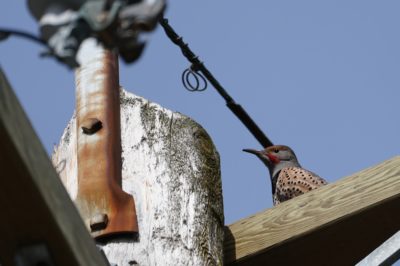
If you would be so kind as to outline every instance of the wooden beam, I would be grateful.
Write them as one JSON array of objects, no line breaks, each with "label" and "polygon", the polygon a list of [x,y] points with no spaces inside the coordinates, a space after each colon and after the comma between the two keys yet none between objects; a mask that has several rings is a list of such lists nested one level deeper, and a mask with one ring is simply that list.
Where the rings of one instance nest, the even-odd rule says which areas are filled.
[{"label": "wooden beam", "polygon": [[242,220],[226,227],[225,236],[225,265],[354,265],[388,238],[400,229],[400,156],[392,159],[309,193],[283,203],[275,207]]},{"label": "wooden beam", "polygon": [[50,265],[39,261],[35,264],[30,257],[34,253],[38,256],[44,256],[43,249],[47,250],[54,265],[107,265],[105,260],[97,249],[67,193],[60,181],[47,155],[3,73],[0,68],[0,167],[1,171],[0,184],[0,265],[17,265],[16,259],[20,261],[29,257],[29,262],[36,265]]}]

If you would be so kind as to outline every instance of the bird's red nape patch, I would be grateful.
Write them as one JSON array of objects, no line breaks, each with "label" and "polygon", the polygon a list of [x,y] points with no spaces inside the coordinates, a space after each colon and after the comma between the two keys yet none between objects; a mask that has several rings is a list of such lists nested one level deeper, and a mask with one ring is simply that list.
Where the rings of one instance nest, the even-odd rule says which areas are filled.
[{"label": "bird's red nape patch", "polygon": [[272,163],[276,164],[280,162],[279,158],[273,155],[268,153],[267,156],[270,160]]}]

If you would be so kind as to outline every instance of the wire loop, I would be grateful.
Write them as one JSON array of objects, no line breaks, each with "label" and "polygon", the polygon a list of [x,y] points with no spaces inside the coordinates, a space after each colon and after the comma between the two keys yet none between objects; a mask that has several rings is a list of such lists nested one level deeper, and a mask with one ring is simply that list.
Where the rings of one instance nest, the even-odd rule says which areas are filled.
[{"label": "wire loop", "polygon": [[185,89],[191,92],[201,92],[206,90],[208,85],[206,78],[199,72],[193,69],[193,67],[192,66],[184,70],[181,77],[183,85]]}]

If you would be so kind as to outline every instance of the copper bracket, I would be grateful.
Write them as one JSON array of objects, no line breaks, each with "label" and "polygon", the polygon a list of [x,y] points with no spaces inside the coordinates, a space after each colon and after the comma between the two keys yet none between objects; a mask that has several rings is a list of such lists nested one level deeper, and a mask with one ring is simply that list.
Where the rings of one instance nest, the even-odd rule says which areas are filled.
[{"label": "copper bracket", "polygon": [[122,174],[120,116],[120,108],[118,66],[118,58],[114,53],[93,44],[89,44],[87,53],[81,66],[76,72],[77,153],[78,159],[78,191],[76,201],[77,206],[85,222],[93,237],[99,238],[116,234],[122,234],[138,232],[138,226],[134,200],[132,196],[122,190]]}]

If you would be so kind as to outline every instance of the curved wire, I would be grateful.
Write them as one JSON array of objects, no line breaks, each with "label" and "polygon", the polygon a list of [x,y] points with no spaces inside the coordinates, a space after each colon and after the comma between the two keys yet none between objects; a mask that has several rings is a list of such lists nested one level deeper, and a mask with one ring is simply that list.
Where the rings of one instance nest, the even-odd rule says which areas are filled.
[{"label": "curved wire", "polygon": [[208,85],[206,78],[200,73],[196,71],[191,67],[189,67],[183,71],[181,78],[183,85],[185,89],[191,92],[201,92],[206,90]]},{"label": "curved wire", "polygon": [[5,40],[9,38],[9,37],[13,35],[15,36],[24,38],[34,42],[43,46],[48,49],[40,53],[40,57],[54,57],[58,60],[62,62],[64,62],[63,58],[58,57],[56,53],[54,52],[53,48],[50,47],[45,40],[31,33],[19,30],[3,28],[0,28],[0,42]]},{"label": "curved wire", "polygon": [[0,41],[7,39],[10,35],[13,35],[25,38],[40,44],[46,47],[47,48],[49,48],[46,42],[42,39],[30,33],[24,31],[16,30],[12,29],[0,28]]},{"label": "curved wire", "polygon": [[[225,100],[227,106],[234,114],[247,128],[263,147],[268,147],[274,145],[271,141],[254,121],[242,106],[234,101],[234,100],[224,88],[207,68],[192,51],[187,43],[184,42],[182,37],[178,35],[169,23],[168,19],[161,17],[159,21],[169,39],[180,48],[182,53],[192,65],[189,69],[185,70],[182,74],[182,82],[185,83],[189,78],[192,73],[196,78],[205,79],[213,85],[216,90]],[[194,91],[200,89],[195,87],[187,87],[187,83],[185,88]],[[202,76],[197,76],[200,72]]]}]

